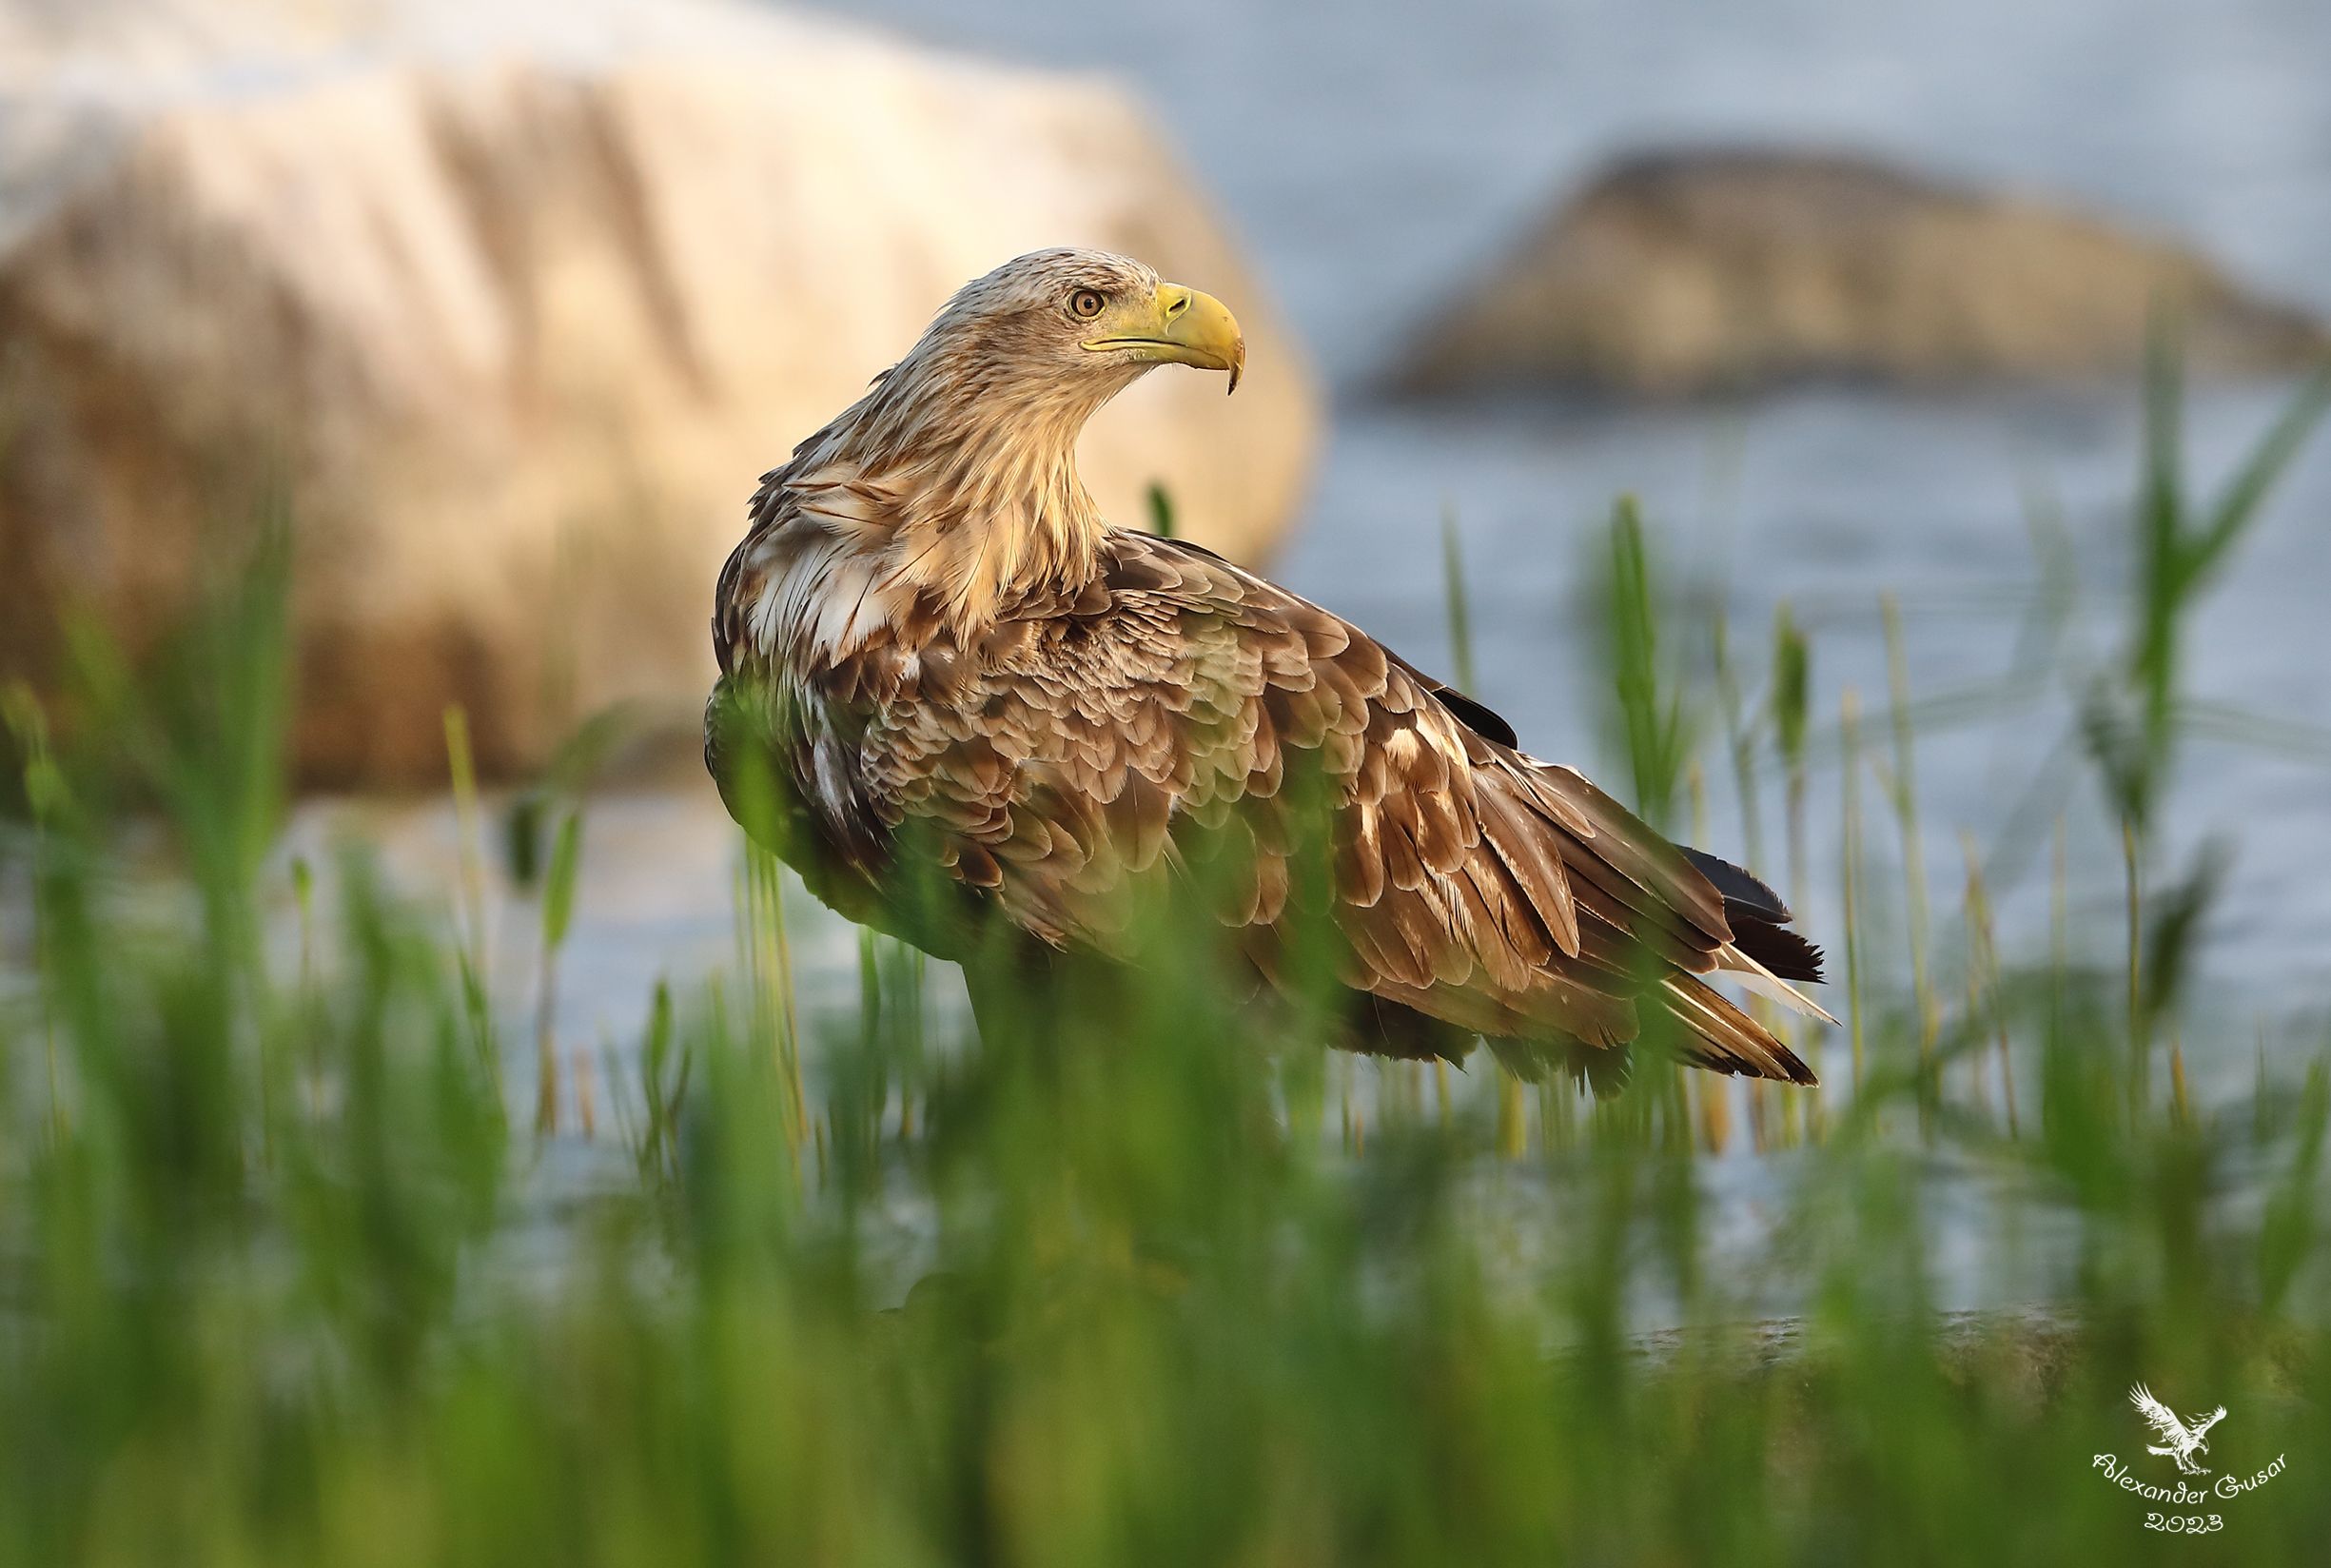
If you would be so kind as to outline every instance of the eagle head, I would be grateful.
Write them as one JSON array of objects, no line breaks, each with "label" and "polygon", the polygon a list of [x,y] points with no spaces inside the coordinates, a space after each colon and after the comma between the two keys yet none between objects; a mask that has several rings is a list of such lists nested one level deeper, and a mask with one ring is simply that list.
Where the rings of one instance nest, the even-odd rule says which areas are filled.
[{"label": "eagle head", "polygon": [[1093,249],[1055,248],[1020,255],[964,286],[936,316],[913,357],[945,364],[966,382],[1014,398],[1043,394],[1097,406],[1155,364],[1174,363],[1227,372],[1234,392],[1243,369],[1245,346],[1237,321],[1219,300],[1196,289],[1164,281],[1147,265],[1126,257]]},{"label": "eagle head", "polygon": [[[810,567],[821,583],[842,556],[857,559],[858,587],[816,591],[842,609],[817,626],[822,657],[839,657],[879,631],[909,642],[945,629],[963,638],[1011,602],[1090,578],[1108,529],[1076,474],[1075,444],[1087,418],[1154,365],[1175,363],[1226,372],[1234,388],[1244,363],[1244,343],[1235,317],[1213,296],[1166,281],[1139,261],[1093,249],[1053,248],[1019,256],[960,288],[912,346],[854,405],[795,448],[792,461],[767,476],[754,503],[755,528],[773,533],[791,525],[820,543]],[[784,551],[748,539],[746,555]]]}]

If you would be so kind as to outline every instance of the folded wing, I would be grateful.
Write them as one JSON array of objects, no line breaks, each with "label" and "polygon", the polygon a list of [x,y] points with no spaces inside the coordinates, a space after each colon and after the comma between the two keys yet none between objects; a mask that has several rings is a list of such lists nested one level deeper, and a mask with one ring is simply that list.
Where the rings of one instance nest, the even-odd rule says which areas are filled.
[{"label": "folded wing", "polygon": [[828,680],[831,703],[863,716],[820,732],[847,755],[793,759],[794,775],[829,794],[847,775],[852,820],[937,832],[950,872],[1043,941],[1112,952],[1124,946],[1124,880],[1161,865],[1207,890],[1257,969],[1276,976],[1292,920],[1311,800],[1326,807],[1329,905],[1345,985],[1372,1000],[1361,1012],[1397,1032],[1403,1019],[1438,1039],[1482,1034],[1525,1070],[1569,1051],[1608,1052],[1653,1036],[1696,1066],[1807,1084],[1813,1075],[1779,1040],[1704,980],[1727,970],[1776,986],[1811,1009],[1787,982],[1819,978],[1819,952],[1787,928],[1788,910],[1749,873],[1669,843],[1576,772],[1528,757],[1497,715],[1424,676],[1338,617],[1190,544],[1116,533],[1102,581],[996,627],[982,647],[945,654],[871,646]]}]

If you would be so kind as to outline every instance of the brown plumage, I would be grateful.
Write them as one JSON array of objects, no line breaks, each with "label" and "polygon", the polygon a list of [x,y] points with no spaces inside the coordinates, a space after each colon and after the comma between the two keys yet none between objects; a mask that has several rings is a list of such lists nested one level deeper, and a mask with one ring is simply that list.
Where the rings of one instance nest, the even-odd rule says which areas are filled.
[{"label": "brown plumage", "polygon": [[[1654,1010],[1675,1024],[1658,1032],[1686,1060],[1718,1070],[1810,1084],[1805,1064],[1701,977],[1731,970],[1772,983],[1819,978],[1819,958],[1769,889],[1740,869],[1668,843],[1573,770],[1528,757],[1498,715],[1425,676],[1341,618],[1194,545],[1107,527],[1075,477],[1073,443],[1087,417],[1155,363],[1239,370],[1244,351],[1226,310],[1122,257],[1064,249],[1023,257],[966,286],[899,365],[760,484],[747,535],[721,573],[713,628],[723,678],[708,721],[708,758],[734,810],[840,911],[957,957],[998,917],[1034,950],[1133,959],[1129,891],[1149,878],[1202,892],[1265,991],[1278,981],[1304,887],[1322,886],[1352,1047],[1406,1055],[1460,1056],[1478,1034],[1523,1071],[1564,1061],[1606,1084]],[[747,801],[749,776],[773,784],[765,813]]]}]

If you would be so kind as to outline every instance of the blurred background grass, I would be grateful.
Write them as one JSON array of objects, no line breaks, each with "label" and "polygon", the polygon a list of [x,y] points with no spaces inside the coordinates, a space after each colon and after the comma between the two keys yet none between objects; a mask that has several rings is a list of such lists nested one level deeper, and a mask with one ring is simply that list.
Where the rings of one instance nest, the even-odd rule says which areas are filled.
[{"label": "blurred background grass", "polygon": [[[2033,1562],[2146,1548],[2148,1510],[2223,1519],[2168,1549],[2203,1561],[2313,1561],[2324,1529],[2325,865],[2324,398],[2304,312],[2329,307],[2331,133],[2310,63],[2321,18],[2268,5],[2052,9],[1886,23],[1807,3],[1698,20],[1674,8],[1476,8],[1448,22],[1203,6],[1184,30],[1028,1],[883,9],[903,38],[744,7],[108,4],[0,9],[0,1558],[50,1562]],[[1624,1095],[1338,1055],[1224,1008],[1206,939],[1162,917],[1143,984],[1071,994],[979,1043],[952,970],[835,922],[737,837],[689,755],[709,583],[754,475],[896,353],[945,288],[1016,248],[1068,238],[1128,246],[1224,295],[1272,344],[1237,401],[1131,401],[1085,452],[1118,515],[1229,546],[1443,672],[1684,836],[1758,866],[1830,948],[1835,1030],[1791,1024],[1825,1087],[1792,1095],[1646,1065]],[[2206,1462],[2264,1488],[2163,1511],[2090,1467],[2106,1452],[2167,1483],[2125,1393],[2141,1379],[2182,1411],[2228,1406]],[[1520,299],[1535,371],[1444,396],[1390,395],[1407,341]],[[2180,244],[2209,251],[2297,317],[2250,314],[2192,282]],[[1693,348],[1667,288],[1708,279],[1740,335]],[[1934,225],[2028,261],[1935,286]],[[1658,217],[1612,296],[1578,282],[1571,240],[1629,244]],[[2104,240],[2015,205],[2031,186],[2128,219]],[[1632,156],[1685,136],[1711,196]],[[1109,67],[1147,93],[1170,137],[1120,88],[1023,67]],[[2230,320],[2287,352],[2227,365]],[[1730,150],[1779,142],[1817,152],[1743,170]],[[1966,372],[2000,341],[2061,360]],[[1645,402],[1625,365],[1699,379]]]}]

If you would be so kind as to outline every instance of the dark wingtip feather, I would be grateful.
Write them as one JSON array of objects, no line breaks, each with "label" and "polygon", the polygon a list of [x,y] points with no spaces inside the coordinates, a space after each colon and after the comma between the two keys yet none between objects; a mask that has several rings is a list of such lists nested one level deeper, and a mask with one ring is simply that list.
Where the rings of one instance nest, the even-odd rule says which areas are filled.
[{"label": "dark wingtip feather", "polygon": [[1792,917],[1788,906],[1770,886],[1745,869],[1699,850],[1679,846],[1684,856],[1716,890],[1725,901],[1729,916],[1746,915],[1774,925],[1786,925]]},{"label": "dark wingtip feather", "polygon": [[1811,1068],[1792,1051],[1782,1046],[1773,1052],[1775,1059],[1784,1069],[1789,1082],[1799,1087],[1818,1087],[1818,1079]]},{"label": "dark wingtip feather", "polygon": [[1701,851],[1683,847],[1683,855],[1720,893],[1735,947],[1782,980],[1818,982],[1823,979],[1823,950],[1786,926],[1793,916],[1773,889],[1746,870]]},{"label": "dark wingtip feather", "polygon": [[1785,1046],[1776,1041],[1766,1048],[1774,1065],[1780,1068],[1779,1077],[1763,1071],[1753,1062],[1714,1048],[1687,1049],[1681,1055],[1692,1066],[1727,1075],[1770,1082],[1785,1081],[1800,1087],[1818,1087],[1818,1079],[1809,1066]]},{"label": "dark wingtip feather", "polygon": [[1484,705],[1451,687],[1441,686],[1434,694],[1440,703],[1472,731],[1487,739],[1511,748],[1518,747],[1518,737],[1510,724],[1500,715]]},{"label": "dark wingtip feather", "polygon": [[1734,946],[1782,980],[1818,983],[1824,981],[1824,951],[1793,931],[1758,919],[1736,916],[1733,917]]}]

